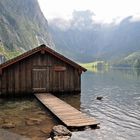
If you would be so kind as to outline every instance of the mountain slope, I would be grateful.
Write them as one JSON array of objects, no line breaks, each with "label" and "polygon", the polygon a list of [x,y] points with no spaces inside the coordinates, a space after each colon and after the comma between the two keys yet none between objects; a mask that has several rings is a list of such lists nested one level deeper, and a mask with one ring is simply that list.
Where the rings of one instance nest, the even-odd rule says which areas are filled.
[{"label": "mountain slope", "polygon": [[50,36],[48,32],[48,25],[47,21],[43,15],[38,4],[37,0],[0,0],[0,39],[3,44],[7,50],[8,49],[10,51],[19,51],[19,52],[31,49],[32,48],[36,47],[40,44],[43,43],[52,45],[53,44],[50,38]]},{"label": "mountain slope", "polygon": [[121,59],[129,55],[129,54],[137,51],[140,50],[140,21],[133,21],[133,17],[131,16],[124,19],[119,23],[121,24],[100,24],[93,21],[92,18],[94,18],[90,12],[85,11],[85,15],[83,13],[84,11],[76,11],[78,12],[74,12],[73,18],[71,20],[67,21],[60,19],[56,19],[52,20],[49,24],[53,38],[54,41],[58,50],[66,54],[70,57],[73,58],[78,61],[83,62],[87,62],[99,60],[113,61],[121,58]]},{"label": "mountain slope", "polygon": [[122,67],[133,67],[140,68],[140,51],[136,51],[138,52],[135,52],[131,54],[130,54],[122,59],[121,59],[118,61],[113,63],[113,66]]}]

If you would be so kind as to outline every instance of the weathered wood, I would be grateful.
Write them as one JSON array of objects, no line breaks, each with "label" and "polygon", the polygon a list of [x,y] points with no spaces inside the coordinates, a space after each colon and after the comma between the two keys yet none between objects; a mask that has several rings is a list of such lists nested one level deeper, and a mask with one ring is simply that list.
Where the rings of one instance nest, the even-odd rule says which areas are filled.
[{"label": "weathered wood", "polygon": [[0,66],[0,82],[1,84],[0,89],[0,93],[3,94],[10,94],[12,95],[16,93],[17,94],[23,94],[28,93],[26,94],[31,94],[35,92],[42,92],[40,91],[47,92],[51,92],[55,93],[64,92],[70,92],[81,91],[80,87],[81,83],[80,78],[81,80],[81,75],[78,74],[79,70],[80,69],[84,71],[85,71],[85,69],[64,57],[45,48],[40,48],[30,51],[26,53],[25,54],[11,60]]},{"label": "weathered wood", "polygon": [[42,104],[43,104],[55,115],[68,127],[76,127],[93,126],[97,126],[99,123],[92,117],[90,117],[84,113],[81,112],[76,109],[70,105],[63,101],[51,94],[47,93],[42,93],[38,94],[35,94],[35,95]]},{"label": "weathered wood", "polygon": [[0,69],[0,77],[2,74],[2,69]]},{"label": "weathered wood", "polygon": [[41,54],[45,54],[45,50],[41,50]]},{"label": "weathered wood", "polygon": [[54,71],[59,71],[57,72],[66,71],[66,67],[62,66],[55,66],[54,69]]},{"label": "weathered wood", "polygon": [[7,78],[6,73],[7,75],[6,71],[4,71],[2,76],[1,79],[2,80],[1,83],[2,83],[1,88],[2,86],[1,93],[2,93],[6,95],[7,88],[6,84],[7,86]]},{"label": "weathered wood", "polygon": [[15,74],[14,72],[15,80],[15,93],[18,93],[19,91],[19,65],[17,65],[14,70]]}]

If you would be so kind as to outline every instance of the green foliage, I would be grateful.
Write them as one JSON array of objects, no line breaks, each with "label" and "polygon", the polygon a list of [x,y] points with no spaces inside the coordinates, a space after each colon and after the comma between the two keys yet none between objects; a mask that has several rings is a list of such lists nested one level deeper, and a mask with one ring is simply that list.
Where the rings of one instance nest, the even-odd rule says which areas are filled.
[{"label": "green foliage", "polygon": [[134,63],[134,67],[139,68],[140,68],[140,58],[139,58],[137,59],[136,59]]},{"label": "green foliage", "polygon": [[6,49],[6,46],[5,48],[1,42],[0,44],[0,54],[4,55],[6,58],[6,60],[13,58],[21,54],[21,52],[19,51],[13,51]]},{"label": "green foliage", "polygon": [[97,71],[102,69],[110,67],[108,66],[110,65],[106,62],[102,61],[94,61],[96,62],[84,63],[80,63],[80,65],[90,71],[96,71],[97,73]]},{"label": "green foliage", "polygon": [[140,68],[140,50],[139,52],[135,52],[131,54],[126,57],[125,57],[119,61],[118,62],[114,62],[113,65],[113,66],[122,67],[133,67]]}]

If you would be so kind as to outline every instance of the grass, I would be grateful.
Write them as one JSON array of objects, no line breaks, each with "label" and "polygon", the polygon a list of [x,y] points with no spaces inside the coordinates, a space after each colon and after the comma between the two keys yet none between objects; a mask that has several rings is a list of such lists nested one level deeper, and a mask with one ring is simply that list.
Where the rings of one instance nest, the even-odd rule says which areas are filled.
[{"label": "grass", "polygon": [[21,54],[21,52],[17,51],[11,51],[7,49],[2,45],[4,44],[0,44],[0,54],[4,55],[6,59],[7,60],[11,59]]},{"label": "grass", "polygon": [[92,62],[88,63],[80,63],[80,65],[90,71],[92,71],[93,67],[96,63],[95,62]]},{"label": "grass", "polygon": [[108,69],[109,65],[110,64],[103,62],[105,61],[93,61],[95,62],[85,63],[80,63],[81,66],[85,68],[89,71],[96,72],[98,72],[104,69]]}]

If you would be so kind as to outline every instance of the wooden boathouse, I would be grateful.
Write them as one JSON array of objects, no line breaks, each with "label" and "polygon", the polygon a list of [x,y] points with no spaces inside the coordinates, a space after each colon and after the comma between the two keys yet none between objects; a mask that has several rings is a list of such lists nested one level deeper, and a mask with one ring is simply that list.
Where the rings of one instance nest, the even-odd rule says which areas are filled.
[{"label": "wooden boathouse", "polygon": [[0,95],[20,95],[36,93],[42,93],[42,92],[46,93],[51,92],[51,93],[62,92],[80,92],[81,88],[81,74],[87,70],[76,63],[67,58],[53,50],[47,46],[43,44],[43,45],[28,51],[19,56],[8,61],[0,65]]},{"label": "wooden boathouse", "polygon": [[67,58],[51,49],[45,45],[42,45],[27,52],[26,52],[19,56],[4,63],[0,65],[0,95],[2,96],[17,95],[21,96],[25,94],[29,95],[34,94],[38,100],[63,122],[64,125],[70,128],[82,128],[88,126],[92,126],[96,127],[99,123],[94,118],[87,115],[81,112],[70,105],[50,93],[71,92],[81,92],[81,74],[87,70],[76,63]]}]

